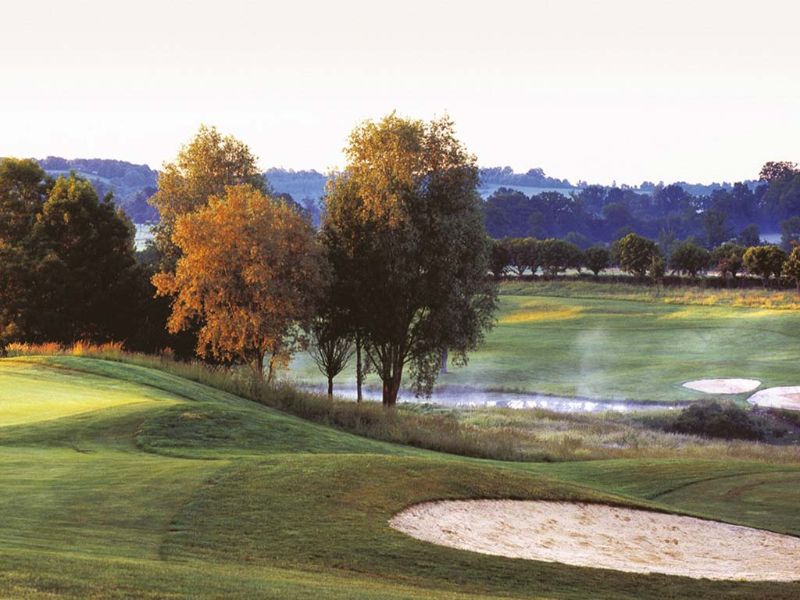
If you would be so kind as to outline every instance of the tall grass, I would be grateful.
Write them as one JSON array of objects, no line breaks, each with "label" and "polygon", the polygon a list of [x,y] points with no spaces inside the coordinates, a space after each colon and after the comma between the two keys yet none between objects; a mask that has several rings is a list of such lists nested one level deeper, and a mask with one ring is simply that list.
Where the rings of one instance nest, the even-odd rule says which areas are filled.
[{"label": "tall grass", "polygon": [[177,362],[171,354],[153,355],[125,352],[121,344],[94,345],[81,343],[69,347],[52,344],[10,344],[7,350],[9,356],[66,355],[111,360],[155,369],[221,390],[303,418],[363,437],[458,455],[496,460],[548,462],[621,458],[684,458],[735,459],[769,462],[800,463],[800,446],[780,446],[736,440],[716,440],[666,432],[651,428],[629,416],[610,413],[600,415],[555,413],[543,410],[484,409],[458,410],[419,405],[401,406],[389,411],[376,402],[357,403],[302,391],[288,384],[268,385],[253,381],[248,371],[196,362]]},{"label": "tall grass", "polygon": [[565,279],[559,280],[541,280],[507,281],[500,284],[500,294],[610,299],[657,303],[768,309],[791,310],[800,309],[800,294],[794,291],[787,290],[756,288],[712,288],[699,285],[694,286],[680,285],[648,285],[615,281],[606,283],[601,278],[595,281],[584,279]]}]

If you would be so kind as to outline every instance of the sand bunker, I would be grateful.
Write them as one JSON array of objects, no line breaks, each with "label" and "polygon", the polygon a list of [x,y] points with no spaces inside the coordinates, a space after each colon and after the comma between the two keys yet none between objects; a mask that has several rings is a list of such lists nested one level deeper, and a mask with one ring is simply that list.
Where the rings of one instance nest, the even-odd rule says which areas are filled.
[{"label": "sand bunker", "polygon": [[425,503],[410,507],[389,520],[392,527],[415,538],[437,544],[487,554],[641,573],[658,573],[699,578],[743,580],[800,580],[800,538],[694,518],[592,504],[538,501],[484,500]]},{"label": "sand bunker", "polygon": [[695,380],[684,383],[683,387],[702,392],[712,394],[735,394],[753,391],[761,385],[761,381],[753,379],[744,379],[730,378],[728,379],[707,379]]},{"label": "sand bunker", "polygon": [[790,386],[786,387],[775,387],[762,390],[752,395],[747,401],[759,406],[795,410],[800,410],[800,386]]}]

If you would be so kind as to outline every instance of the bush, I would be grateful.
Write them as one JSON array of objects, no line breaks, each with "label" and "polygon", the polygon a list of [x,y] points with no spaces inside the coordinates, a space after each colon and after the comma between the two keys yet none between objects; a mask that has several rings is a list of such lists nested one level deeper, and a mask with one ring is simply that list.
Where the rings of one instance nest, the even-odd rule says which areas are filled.
[{"label": "bush", "polygon": [[683,410],[668,429],[673,432],[710,437],[732,439],[761,440],[765,437],[765,433],[760,423],[747,411],[731,403],[707,402],[709,403],[694,404]]}]

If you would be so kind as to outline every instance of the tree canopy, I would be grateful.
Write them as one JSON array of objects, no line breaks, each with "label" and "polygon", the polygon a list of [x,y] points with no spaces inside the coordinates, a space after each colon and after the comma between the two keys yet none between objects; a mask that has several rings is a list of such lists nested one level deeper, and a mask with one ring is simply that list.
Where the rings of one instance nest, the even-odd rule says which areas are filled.
[{"label": "tree canopy", "polygon": [[286,203],[270,199],[259,189],[249,185],[228,186],[223,196],[211,196],[207,205],[177,218],[172,239],[181,252],[174,274],[161,272],[153,278],[158,294],[174,296],[168,328],[175,333],[199,321],[197,353],[223,361],[247,363],[258,378],[263,378],[264,358],[268,358],[268,381],[272,376],[274,366],[287,361],[295,347],[301,326],[307,326],[314,314],[322,277],[321,253],[309,224]]},{"label": "tree canopy", "polygon": [[437,374],[442,351],[451,350],[456,360],[465,361],[467,352],[476,346],[491,323],[496,303],[496,290],[488,277],[489,251],[477,189],[478,173],[475,160],[456,139],[452,122],[446,118],[429,122],[405,119],[392,114],[377,122],[365,122],[354,130],[347,149],[348,164],[345,171],[333,180],[326,195],[327,212],[322,234],[329,249],[334,281],[350,290],[352,326],[363,334],[368,358],[383,383],[383,402],[389,406],[395,405],[405,366],[410,366],[416,392],[429,395]]}]

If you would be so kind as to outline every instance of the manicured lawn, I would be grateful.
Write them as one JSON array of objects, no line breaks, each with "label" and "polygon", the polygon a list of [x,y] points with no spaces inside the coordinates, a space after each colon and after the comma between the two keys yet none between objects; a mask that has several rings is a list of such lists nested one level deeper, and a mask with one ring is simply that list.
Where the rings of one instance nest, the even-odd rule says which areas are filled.
[{"label": "manicured lawn", "polygon": [[[800,465],[706,460],[623,460],[548,464],[483,461],[419,450],[361,438],[297,419],[206,386],[145,367],[88,358],[62,356],[0,360],[0,415],[16,415],[0,425],[0,597],[29,598],[500,598],[797,598],[800,584],[718,582],[654,575],[648,576],[486,556],[422,543],[388,528],[388,517],[412,503],[442,498],[501,498],[589,500],[696,514],[800,535],[798,515]],[[74,409],[55,416],[44,401],[50,385],[57,385]]]},{"label": "manicured lawn", "polygon": [[[551,284],[519,283],[503,285],[497,325],[481,348],[470,355],[470,364],[439,377],[439,385],[484,389],[533,392],[607,400],[688,401],[709,397],[682,387],[684,381],[702,378],[756,378],[766,386],[800,385],[800,312],[794,310],[677,303],[684,297],[676,293],[657,298],[647,287],[637,294],[611,295],[612,286],[582,284],[580,293],[569,287],[567,296],[557,296],[558,288]],[[301,356],[296,359],[289,376],[303,380],[322,381],[309,358]],[[352,385],[354,374],[349,370],[336,379],[338,384]],[[744,303],[750,293],[760,298],[760,290],[744,292]],[[740,394],[732,398],[743,401],[750,394]],[[372,374],[368,381],[377,382]]]}]

